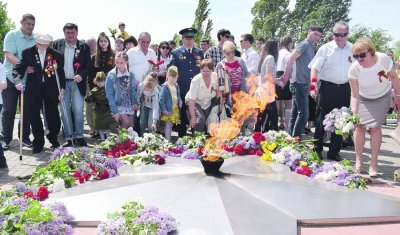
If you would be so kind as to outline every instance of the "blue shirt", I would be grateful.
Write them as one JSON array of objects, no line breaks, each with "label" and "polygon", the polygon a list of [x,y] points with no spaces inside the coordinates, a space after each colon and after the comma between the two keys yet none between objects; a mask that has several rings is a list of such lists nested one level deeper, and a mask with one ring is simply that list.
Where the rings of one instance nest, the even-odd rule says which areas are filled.
[{"label": "blue shirt", "polygon": [[[4,42],[3,51],[5,52],[9,52],[13,54],[20,60],[21,60],[22,56],[22,51],[27,48],[34,46],[36,44],[34,34],[32,34],[27,38],[26,38],[21,29],[16,29],[8,32],[5,37]],[[4,65],[6,76],[9,81],[13,82],[13,78],[12,73],[14,66],[14,65],[5,58]]]}]

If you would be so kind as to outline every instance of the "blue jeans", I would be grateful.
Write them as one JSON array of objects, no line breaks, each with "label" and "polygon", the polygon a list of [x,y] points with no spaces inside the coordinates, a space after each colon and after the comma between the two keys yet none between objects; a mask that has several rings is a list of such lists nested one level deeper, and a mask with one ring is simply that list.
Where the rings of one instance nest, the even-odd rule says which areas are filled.
[{"label": "blue jeans", "polygon": [[[77,85],[75,81],[67,79],[66,83],[66,87],[64,92],[64,96],[65,110],[61,106],[62,119],[64,130],[64,136],[66,140],[70,140],[74,138],[83,138],[84,120],[84,116],[83,112],[84,108],[84,99],[79,90]],[[72,120],[71,109],[74,116],[74,126]]]},{"label": "blue jeans", "polygon": [[147,126],[149,132],[152,132],[153,117],[153,112],[152,108],[147,107],[143,105],[141,105],[140,114],[140,133],[142,137],[145,132]]},{"label": "blue jeans", "polygon": [[292,94],[292,106],[290,119],[289,124],[289,134],[294,137],[296,136],[300,137],[306,125],[308,120],[309,110],[308,106],[309,84],[301,84],[296,82],[290,84],[290,90]]}]

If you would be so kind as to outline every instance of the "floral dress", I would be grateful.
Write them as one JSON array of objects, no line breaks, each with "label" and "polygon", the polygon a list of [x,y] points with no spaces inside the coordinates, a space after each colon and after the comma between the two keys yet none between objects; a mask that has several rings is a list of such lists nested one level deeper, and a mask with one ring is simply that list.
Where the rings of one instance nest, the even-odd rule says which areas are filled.
[{"label": "floral dress", "polygon": [[172,105],[173,103],[172,110],[172,114],[170,115],[162,115],[160,119],[162,121],[169,121],[173,123],[174,124],[179,124],[181,123],[180,118],[180,113],[178,105],[178,100],[176,87],[173,85],[167,84],[171,94],[172,98]]},{"label": "floral dress", "polygon": [[125,76],[118,77],[119,81],[120,89],[120,97],[119,101],[117,105],[118,113],[122,114],[133,115],[134,113],[133,109],[132,108],[132,104],[131,100],[129,86],[130,81],[129,76],[123,75]]}]

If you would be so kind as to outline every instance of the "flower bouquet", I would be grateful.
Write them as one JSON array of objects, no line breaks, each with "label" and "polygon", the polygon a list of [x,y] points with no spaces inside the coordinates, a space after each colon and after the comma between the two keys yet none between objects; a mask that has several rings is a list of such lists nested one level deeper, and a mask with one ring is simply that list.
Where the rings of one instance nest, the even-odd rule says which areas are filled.
[{"label": "flower bouquet", "polygon": [[350,109],[346,107],[339,108],[341,109],[336,108],[326,115],[324,121],[323,120],[324,129],[325,131],[329,131],[338,135],[340,135],[345,139],[353,133],[356,124],[360,123],[360,117],[352,113]]},{"label": "flower bouquet", "polygon": [[98,225],[97,230],[97,234],[147,234],[166,235],[171,232],[177,230],[177,223],[175,218],[170,215],[166,213],[160,212],[157,207],[145,207],[141,202],[132,201],[122,206],[122,211],[117,211],[108,215],[109,220],[102,223]]},{"label": "flower bouquet", "polygon": [[12,192],[0,191],[0,225],[0,234],[52,234],[69,235],[74,233],[73,227],[68,224],[74,220],[73,216],[69,214],[64,204],[58,203],[43,205],[38,201],[29,196],[21,197]]},{"label": "flower bouquet", "polygon": [[153,150],[151,151],[159,150],[163,150],[168,148],[169,144],[168,140],[167,140],[162,136],[158,134],[150,133],[145,133],[144,132],[143,137],[139,137],[135,139],[136,144],[137,143],[139,150],[140,151],[146,151]]}]

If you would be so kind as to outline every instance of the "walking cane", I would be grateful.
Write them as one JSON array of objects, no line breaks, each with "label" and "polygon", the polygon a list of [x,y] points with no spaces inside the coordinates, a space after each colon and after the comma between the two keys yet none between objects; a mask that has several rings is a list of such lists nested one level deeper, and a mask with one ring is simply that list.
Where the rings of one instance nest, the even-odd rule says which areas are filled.
[{"label": "walking cane", "polygon": [[22,151],[23,133],[23,124],[24,106],[24,91],[25,87],[21,82],[21,96],[20,103],[21,107],[20,112],[20,153],[19,160],[22,161],[23,159]]},{"label": "walking cane", "polygon": [[[61,106],[61,110],[63,113],[66,119],[67,125],[67,127],[70,132],[70,135],[73,148],[74,146],[74,142],[72,138],[72,130],[70,128],[69,122],[69,118],[66,111],[66,108],[64,100],[65,99],[61,100],[60,99]],[[53,66],[58,88],[59,94],[61,94],[61,89],[60,85],[59,78],[57,71],[58,64],[54,64]],[[63,123],[64,127],[65,129],[65,125]]]}]

